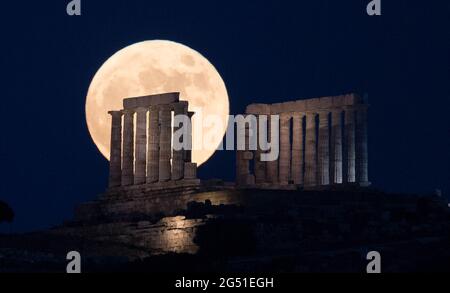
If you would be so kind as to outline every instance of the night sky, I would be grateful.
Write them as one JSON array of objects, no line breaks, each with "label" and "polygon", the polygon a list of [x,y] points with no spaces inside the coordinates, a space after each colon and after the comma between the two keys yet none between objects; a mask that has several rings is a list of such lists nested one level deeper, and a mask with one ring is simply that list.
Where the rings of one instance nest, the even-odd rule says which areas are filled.
[{"label": "night sky", "polygon": [[[139,1],[135,0],[117,1],[82,0],[82,17],[70,17],[65,13],[68,0],[4,1],[1,6],[1,116],[2,136],[0,140],[1,171],[0,199],[9,203],[16,212],[16,219],[11,228],[14,233],[55,226],[72,217],[74,205],[96,198],[107,186],[108,164],[91,140],[85,120],[85,97],[92,77],[105,60],[121,48],[142,40],[165,39],[182,43],[200,52],[214,64],[224,80],[230,96],[231,114],[243,113],[246,105],[254,102],[269,103],[355,92],[369,95],[370,108],[369,125],[369,177],[375,186],[387,191],[432,193],[438,187],[448,196],[450,189],[450,3],[446,1],[382,1],[382,17],[369,17],[365,12],[369,0],[347,1],[304,0],[294,1]],[[219,152],[198,171],[201,178],[222,178],[230,181],[234,179],[234,152]],[[0,231],[9,231],[10,226],[2,224]]]}]

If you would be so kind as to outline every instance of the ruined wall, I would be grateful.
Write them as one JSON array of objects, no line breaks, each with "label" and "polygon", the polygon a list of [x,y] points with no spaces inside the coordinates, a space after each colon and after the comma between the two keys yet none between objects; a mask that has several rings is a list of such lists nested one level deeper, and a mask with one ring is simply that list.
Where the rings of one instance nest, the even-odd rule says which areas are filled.
[{"label": "ruined wall", "polygon": [[[369,186],[368,171],[367,124],[367,113],[368,105],[361,97],[355,94],[318,98],[271,104],[250,104],[246,110],[246,115],[254,115],[257,119],[257,131],[250,131],[247,123],[245,131],[246,149],[236,153],[236,182],[240,187],[269,188],[285,189],[289,186],[295,188],[311,189],[339,185],[350,185]],[[279,141],[277,145],[279,150],[279,156],[277,160],[265,161],[261,159],[262,154],[267,153],[260,146],[260,137],[264,128],[270,137],[272,131],[279,131]],[[251,149],[250,141],[258,140],[258,149]],[[259,118],[269,116],[269,124]],[[270,124],[278,121],[278,130]],[[271,118],[278,118],[274,122]]]},{"label": "ruined wall", "polygon": [[110,243],[118,243],[138,251],[141,257],[171,253],[183,253],[194,254],[199,252],[209,255],[252,256],[278,254],[293,254],[318,249],[325,250],[351,246],[412,239],[426,235],[443,235],[448,228],[449,210],[446,202],[439,198],[384,194],[379,192],[363,191],[337,191],[333,192],[319,191],[280,191],[243,190],[239,191],[222,191],[202,193],[190,198],[189,204],[171,215],[149,220],[131,220],[99,221],[95,223],[74,223],[52,230],[55,233]]},{"label": "ruined wall", "polygon": [[196,232],[197,227],[204,224],[206,220],[200,219],[186,219],[182,216],[174,217],[164,218],[156,223],[152,223],[147,221],[110,223],[100,223],[87,226],[77,226],[60,228],[53,230],[53,233],[85,238],[97,241],[104,241],[108,243],[113,243],[122,244],[126,246],[132,247],[141,252],[139,257],[145,257],[150,255],[154,255],[170,253],[184,253],[195,254],[198,250],[198,246],[193,242]]}]

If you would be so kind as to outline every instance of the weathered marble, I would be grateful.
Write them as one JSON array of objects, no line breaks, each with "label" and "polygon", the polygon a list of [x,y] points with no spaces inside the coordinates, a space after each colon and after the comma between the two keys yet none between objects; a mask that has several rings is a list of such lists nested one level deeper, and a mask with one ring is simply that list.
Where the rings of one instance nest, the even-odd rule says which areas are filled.
[{"label": "weathered marble", "polygon": [[134,113],[136,113],[132,110],[124,110],[124,118],[123,141],[123,150],[122,173],[122,185],[125,186],[132,185],[134,182]]},{"label": "weathered marble", "polygon": [[335,184],[343,184],[343,168],[342,137],[342,111],[338,110],[332,111],[332,115],[331,143],[330,163],[331,165],[330,170],[331,174],[330,175],[330,183]]},{"label": "weathered marble", "polygon": [[330,184],[330,177],[329,170],[330,166],[329,164],[330,160],[329,151],[329,130],[328,111],[321,111],[319,114],[319,128],[318,151],[318,178],[320,186],[325,186]]},{"label": "weathered marble", "polygon": [[184,179],[188,180],[191,179],[196,179],[197,177],[197,164],[195,163],[187,162],[185,163],[184,164]]},{"label": "weathered marble", "polygon": [[[185,155],[185,150],[173,150],[172,167],[172,177],[171,175],[172,180],[179,180],[183,179],[184,175]],[[187,115],[188,113],[188,106],[186,102],[181,102],[174,105],[174,115]],[[174,132],[178,131],[181,127],[174,126]],[[180,138],[183,140],[186,138],[182,137]],[[181,144],[185,141],[180,141]]]},{"label": "weathered marble", "polygon": [[116,187],[121,185],[122,174],[121,163],[122,141],[122,111],[110,111],[109,113],[112,117],[111,139],[110,152],[110,164],[109,183],[109,187]]},{"label": "weathered marble", "polygon": [[[192,118],[195,112],[188,112],[188,102],[179,100],[179,93],[167,93],[169,94],[154,95],[124,100],[124,110],[108,112],[113,116],[111,130],[111,155],[109,189],[115,189],[121,186],[127,190],[140,185],[156,185],[161,182],[185,180],[186,175],[190,180],[197,179],[196,164],[188,164],[189,170],[185,170],[186,163],[191,163],[191,150],[184,149],[180,150],[173,150],[172,143],[172,134],[177,128],[172,128],[172,114],[176,115],[183,114]],[[192,127],[188,124],[187,135],[183,135],[180,139],[187,140],[187,147],[192,148]],[[122,113],[124,117],[122,126],[121,117]]]},{"label": "weathered marble", "polygon": [[[278,159],[276,160],[266,162],[266,166],[267,170],[266,175],[267,176],[266,181],[273,184],[278,183],[278,164],[279,160]],[[272,133],[272,123],[271,119],[268,119],[268,134],[269,140],[270,140]]]},{"label": "weathered marble", "polygon": [[346,109],[345,114],[345,127],[346,145],[346,149],[347,157],[346,164],[345,183],[353,183],[356,181],[355,174],[355,114],[354,110],[350,108],[351,109]]},{"label": "weathered marble", "polygon": [[171,164],[172,152],[171,141],[172,137],[171,116],[171,110],[169,106],[161,106],[159,114],[160,124],[160,139],[159,162],[159,181],[167,181],[171,179]]},{"label": "weathered marble", "polygon": [[[260,152],[256,151],[253,158],[244,158],[243,155],[238,155],[238,161],[242,161],[237,171],[237,181],[245,185],[254,174],[256,178],[256,186],[263,189],[284,188],[288,185],[294,188],[331,188],[331,185],[342,184],[366,186],[371,185],[368,180],[367,125],[367,103],[357,94],[347,94],[338,96],[307,99],[270,104],[251,104],[246,107],[246,115],[277,115],[281,116],[279,143],[280,154],[277,160],[264,163],[265,170],[260,162]],[[306,129],[304,130],[303,118],[306,114]],[[271,128],[269,124],[268,134],[270,138]],[[265,181],[262,176],[264,170],[265,172]],[[317,126],[317,117],[319,121]]]},{"label": "weathered marble", "polygon": [[317,186],[317,147],[316,142],[317,144],[316,125],[316,113],[307,113],[306,118],[306,135],[305,158],[305,186]]},{"label": "weathered marble", "polygon": [[166,105],[170,105],[179,102],[180,93],[175,92],[173,93],[168,93],[160,94],[130,98],[124,99],[123,103],[124,109],[135,109],[140,107],[147,108],[151,106]]},{"label": "weathered marble", "polygon": [[136,109],[136,128],[135,161],[135,168],[134,183],[135,185],[142,184],[146,183],[146,164],[147,142],[147,115],[148,109],[141,107]]},{"label": "weathered marble", "polygon": [[368,152],[367,116],[367,107],[363,106],[357,110],[356,115],[356,182],[362,185],[369,185],[368,172]]},{"label": "weathered marble", "polygon": [[159,144],[160,140],[159,135],[160,135],[159,120],[159,106],[150,106],[149,118],[148,141],[147,168],[147,183],[153,183],[159,181],[159,154],[160,148]]},{"label": "weathered marble", "polygon": [[300,113],[295,113],[293,116],[293,120],[292,157],[291,176],[293,183],[297,185],[301,185],[304,183],[303,178],[304,180],[303,167],[304,162],[303,159],[303,120],[304,114]]},{"label": "weathered marble", "polygon": [[186,140],[187,138],[187,143],[189,147],[185,152],[185,162],[192,162],[192,151],[193,145],[192,132],[192,121],[193,117],[195,114],[195,112],[193,112],[189,111],[188,114],[189,120],[190,118],[191,124],[189,125],[188,126],[188,130]]},{"label": "weathered marble", "polygon": [[286,113],[282,113],[280,121],[280,149],[279,172],[279,182],[281,185],[285,185],[289,184],[290,178],[291,149],[290,140],[290,124],[291,116]]},{"label": "weathered marble", "polygon": [[[255,151],[254,170],[255,176],[255,180],[256,184],[265,182],[266,176],[266,162],[262,161],[261,160],[261,156],[262,152],[260,144],[260,140],[261,132],[257,133],[258,141],[257,150]],[[259,115],[257,115],[258,127],[259,130],[260,128],[260,122]]]}]

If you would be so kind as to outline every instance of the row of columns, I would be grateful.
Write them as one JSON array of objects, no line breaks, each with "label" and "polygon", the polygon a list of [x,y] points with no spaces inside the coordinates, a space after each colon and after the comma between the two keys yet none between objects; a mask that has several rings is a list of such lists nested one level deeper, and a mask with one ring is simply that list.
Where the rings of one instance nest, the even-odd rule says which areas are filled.
[{"label": "row of columns", "polygon": [[[110,172],[109,183],[110,187],[137,185],[148,183],[165,182],[171,180],[196,179],[196,164],[191,163],[191,151],[187,150],[172,151],[172,131],[176,131],[176,128],[172,129],[172,111],[177,115],[188,115],[192,117],[193,113],[188,111],[188,105],[186,101],[173,104],[160,105],[108,112],[112,117],[110,159]],[[191,131],[189,131],[189,135],[182,138],[192,140]],[[136,117],[136,127],[133,126]],[[123,118],[123,130],[122,127],[122,116]],[[148,129],[147,126],[147,116],[148,118]]]},{"label": "row of columns", "polygon": [[[368,185],[367,116],[367,105],[361,105],[354,107],[325,111],[298,113],[280,113],[280,151],[279,160],[270,162],[260,162],[260,151],[256,151],[254,156],[246,155],[238,155],[238,183],[244,184],[275,183],[281,185],[293,184],[311,187],[348,183],[358,183],[362,185]],[[254,160],[254,175],[251,174],[250,169],[244,164],[244,160]],[[250,178],[250,180],[239,180],[243,178]],[[303,127],[303,119],[305,119],[305,127]]]}]

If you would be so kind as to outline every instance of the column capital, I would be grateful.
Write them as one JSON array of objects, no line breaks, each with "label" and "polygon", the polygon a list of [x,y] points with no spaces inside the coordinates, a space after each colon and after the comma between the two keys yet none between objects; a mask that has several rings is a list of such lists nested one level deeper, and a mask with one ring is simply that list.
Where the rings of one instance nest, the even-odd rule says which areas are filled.
[{"label": "column capital", "polygon": [[160,111],[171,111],[173,108],[173,106],[169,104],[164,104],[166,105],[158,105],[158,108],[156,108]]},{"label": "column capital", "polygon": [[123,111],[121,110],[117,110],[119,111],[108,111],[108,114],[112,116],[117,116],[121,117],[123,115]]},{"label": "column capital", "polygon": [[292,115],[292,117],[297,118],[301,118],[305,116],[307,114],[304,112],[293,112]]},{"label": "column capital", "polygon": [[180,102],[172,104],[173,108],[174,111],[177,112],[187,113],[188,111],[188,102],[184,101],[180,101]]},{"label": "column capital", "polygon": [[343,108],[333,108],[330,112],[334,114],[340,114],[346,110]]},{"label": "column capital", "polygon": [[324,117],[322,116],[327,115],[332,112],[332,110],[324,109],[320,109],[322,110],[318,110],[317,113],[318,115],[319,113],[319,117]]},{"label": "column capital", "polygon": [[290,118],[293,117],[292,113],[281,113],[280,115],[280,119],[285,121],[286,120],[292,119]]},{"label": "column capital", "polygon": [[149,111],[159,111],[160,109],[160,105],[153,105],[149,106]]},{"label": "column capital", "polygon": [[123,115],[131,115],[135,113],[135,109],[126,109],[122,110]]},{"label": "column capital", "polygon": [[149,111],[149,108],[145,107],[138,107],[133,110],[137,113],[145,113]]},{"label": "column capital", "polygon": [[188,107],[189,103],[188,101],[181,101],[171,104],[175,106],[173,107],[177,106]]},{"label": "column capital", "polygon": [[342,109],[342,111],[347,111],[351,110],[353,111],[366,110],[370,107],[369,106],[368,104],[357,104],[349,106],[344,106]]}]

